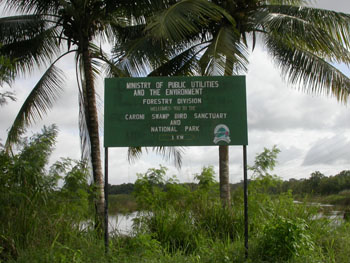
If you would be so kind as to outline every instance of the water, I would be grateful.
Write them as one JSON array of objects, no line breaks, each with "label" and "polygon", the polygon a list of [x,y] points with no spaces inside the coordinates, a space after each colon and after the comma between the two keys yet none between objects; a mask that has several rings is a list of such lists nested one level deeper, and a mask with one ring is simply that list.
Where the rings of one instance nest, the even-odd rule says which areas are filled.
[{"label": "water", "polygon": [[[138,213],[139,212],[134,212],[126,215],[122,214],[113,215],[109,215],[109,233],[112,234],[131,235],[132,231],[133,219],[137,217]],[[310,203],[307,205],[317,206],[326,208],[330,208],[330,210],[328,211],[320,212],[315,218],[315,219],[325,217],[329,219],[334,220],[335,223],[340,224],[343,222],[343,212],[341,211],[337,211],[332,209],[334,205],[315,203]],[[296,203],[300,203],[302,202],[297,201],[293,201]]]},{"label": "water", "polygon": [[[325,204],[313,202],[310,202],[306,204],[309,206],[315,206],[319,207],[321,211],[314,217],[314,219],[325,218],[329,218],[327,219],[333,220],[334,223],[339,225],[344,222],[343,217],[344,212],[342,211],[334,210],[335,206],[330,204]],[[292,201],[297,204],[302,204],[302,202],[298,201]]]},{"label": "water", "polygon": [[137,217],[138,212],[133,212],[133,213],[125,215],[124,214],[110,215],[109,216],[109,233],[112,234],[116,233],[117,234],[127,235],[131,235],[133,222],[133,219]]}]

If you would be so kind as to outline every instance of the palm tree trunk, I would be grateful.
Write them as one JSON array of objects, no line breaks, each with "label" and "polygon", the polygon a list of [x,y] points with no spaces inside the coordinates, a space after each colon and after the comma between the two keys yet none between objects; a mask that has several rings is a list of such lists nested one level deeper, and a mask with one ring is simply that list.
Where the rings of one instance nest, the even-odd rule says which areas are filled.
[{"label": "palm tree trunk", "polygon": [[[230,193],[229,172],[229,146],[225,145],[220,145],[219,148],[219,169],[220,191],[220,197],[223,205],[226,206],[230,206],[230,200],[231,202]],[[233,71],[233,59],[226,56],[225,72],[224,75],[227,76],[231,76]]]},{"label": "palm tree trunk", "polygon": [[225,206],[229,206],[230,204],[230,194],[229,173],[229,147],[225,145],[220,145],[219,148],[219,170],[220,190],[220,197],[223,205]]},{"label": "palm tree trunk", "polygon": [[87,127],[90,139],[91,149],[91,157],[93,177],[95,188],[95,207],[96,211],[95,224],[96,227],[101,230],[103,229],[104,215],[104,188],[102,168],[101,160],[100,145],[99,136],[98,121],[98,117],[96,103],[96,97],[93,76],[91,59],[91,55],[87,45],[83,49],[82,54],[86,88],[84,96],[85,100],[85,112]]}]

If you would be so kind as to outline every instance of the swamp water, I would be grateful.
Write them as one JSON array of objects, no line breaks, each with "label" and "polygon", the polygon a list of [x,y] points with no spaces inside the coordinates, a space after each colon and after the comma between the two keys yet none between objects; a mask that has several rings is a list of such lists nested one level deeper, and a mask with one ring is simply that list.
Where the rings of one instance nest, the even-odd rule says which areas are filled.
[{"label": "swamp water", "polygon": [[[132,231],[133,220],[138,216],[138,212],[134,212],[129,214],[125,214],[109,215],[109,233],[114,234],[131,235]],[[334,221],[335,224],[340,224],[344,221],[343,217],[344,211],[335,210],[335,207],[333,205],[316,203],[308,203],[312,206],[317,206],[321,208],[321,210],[315,218],[315,219],[322,218],[327,218]],[[302,203],[297,201],[293,201],[296,203]]]},{"label": "swamp water", "polygon": [[139,212],[134,212],[130,214],[125,214],[109,215],[109,226],[108,224],[110,234],[114,234],[130,235],[132,231],[133,219],[137,217],[138,213]]}]

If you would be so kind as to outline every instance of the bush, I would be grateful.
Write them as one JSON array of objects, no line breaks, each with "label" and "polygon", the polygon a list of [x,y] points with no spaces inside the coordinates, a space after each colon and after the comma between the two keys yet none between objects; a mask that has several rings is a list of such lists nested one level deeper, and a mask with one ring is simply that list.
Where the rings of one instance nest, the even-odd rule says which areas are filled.
[{"label": "bush", "polygon": [[259,241],[258,250],[263,260],[267,260],[270,262],[286,261],[294,257],[300,257],[305,252],[314,250],[314,244],[308,230],[308,226],[304,219],[289,219],[279,216],[277,216],[265,225]]},{"label": "bush", "polygon": [[[47,163],[54,146],[58,128],[54,126],[43,129],[42,133],[36,134],[30,138],[22,140],[16,152],[11,155],[4,150],[0,150],[0,201],[1,205],[0,214],[0,260],[8,261],[12,259],[18,259],[20,263],[26,258],[32,257],[36,258],[40,255],[39,250],[48,252],[41,256],[42,262],[51,262],[43,259],[51,254],[61,244],[69,244],[72,240],[76,241],[82,233],[80,223],[89,219],[91,215],[91,208],[89,200],[91,193],[88,183],[88,171],[84,163],[67,159],[55,163],[48,172],[46,169]],[[74,250],[73,257],[78,259],[80,253]],[[63,179],[63,186],[59,189],[58,184],[59,179]]]}]

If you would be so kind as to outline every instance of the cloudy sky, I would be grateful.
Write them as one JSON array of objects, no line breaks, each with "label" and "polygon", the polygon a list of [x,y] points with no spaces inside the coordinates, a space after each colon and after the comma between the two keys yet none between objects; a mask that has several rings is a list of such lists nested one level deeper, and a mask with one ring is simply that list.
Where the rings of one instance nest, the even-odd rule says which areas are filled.
[{"label": "cloudy sky", "polygon": [[[350,107],[339,103],[334,98],[307,94],[285,83],[264,50],[257,47],[251,57],[251,62],[247,76],[247,100],[249,140],[248,153],[248,164],[253,164],[256,154],[267,148],[277,145],[281,151],[278,158],[278,164],[274,173],[284,179],[308,177],[313,171],[320,171],[326,175],[334,175],[345,169],[350,169]],[[218,147],[187,147],[183,156],[183,167],[179,170],[174,167],[172,162],[166,161],[153,154],[144,154],[141,159],[131,164],[127,162],[127,148],[110,148],[109,153],[110,184],[117,184],[134,182],[136,178],[136,173],[145,173],[149,167],[157,167],[161,164],[169,168],[168,176],[176,174],[180,180],[190,182],[194,181],[194,174],[199,173],[203,166],[213,165],[218,175]],[[58,65],[66,72],[66,84],[65,91],[53,109],[44,119],[28,129],[29,136],[35,132],[39,131],[43,125],[57,124],[59,128],[59,135],[57,139],[56,149],[51,158],[51,163],[62,157],[68,157],[79,159],[80,155],[78,124],[78,102],[73,57],[68,57]],[[38,80],[42,71],[38,70],[33,75],[21,78],[16,81],[12,88],[17,97],[17,102],[10,102],[1,108],[0,119],[0,139],[3,143],[6,139],[6,131],[11,125],[20,106],[31,89]],[[230,146],[230,181],[234,183],[243,179],[242,162],[242,146]],[[314,3],[319,7],[350,13],[350,2],[346,0],[319,0]],[[103,99],[103,81],[101,80],[98,86],[99,96]],[[349,69],[341,66],[343,71],[350,75]],[[100,98],[100,109],[103,113],[103,102]]]}]

